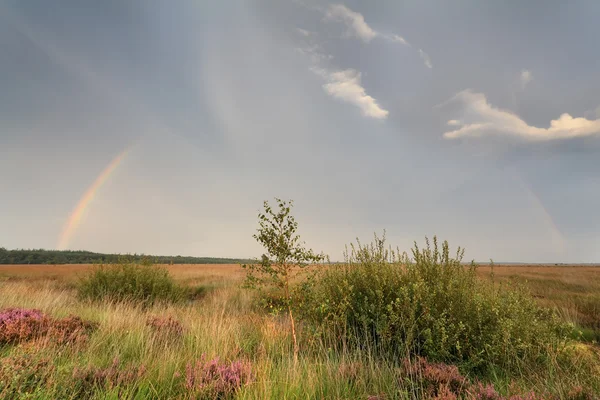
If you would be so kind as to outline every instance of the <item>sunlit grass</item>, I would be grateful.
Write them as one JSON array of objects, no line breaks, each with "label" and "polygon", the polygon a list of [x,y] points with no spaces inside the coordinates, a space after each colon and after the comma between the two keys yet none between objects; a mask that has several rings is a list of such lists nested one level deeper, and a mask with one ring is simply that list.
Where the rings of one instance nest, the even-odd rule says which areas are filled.
[{"label": "sunlit grass", "polygon": [[[5,276],[0,282],[0,309],[19,307],[36,309],[57,318],[73,315],[98,323],[98,327],[85,343],[69,346],[61,346],[48,342],[19,346],[5,346],[0,351],[2,358],[23,352],[47,359],[56,366],[51,383],[40,386],[31,398],[64,398],[73,385],[73,369],[89,367],[108,368],[117,357],[122,368],[129,366],[145,366],[145,375],[134,385],[121,388],[98,388],[95,398],[191,398],[184,385],[186,365],[200,359],[204,353],[209,360],[217,357],[225,361],[246,360],[252,367],[255,379],[236,393],[236,398],[247,399],[366,399],[370,396],[386,394],[386,399],[408,399],[418,392],[417,383],[398,377],[398,364],[380,359],[366,351],[335,351],[326,343],[313,341],[301,332],[301,352],[298,364],[294,364],[288,322],[284,316],[270,315],[256,306],[252,293],[239,288],[244,274],[239,266],[174,266],[169,268],[175,280],[183,284],[210,288],[201,298],[183,303],[171,304],[159,303],[145,307],[130,303],[91,302],[78,299],[73,277],[63,272],[55,273],[56,266],[46,266],[50,280],[37,270],[34,279],[26,273],[27,266],[21,266],[22,271],[12,272],[0,271]],[[502,392],[549,391],[565,398],[572,388],[582,384],[600,386],[594,375],[600,376],[600,359],[597,348],[581,343],[570,347],[574,362],[568,371],[558,355],[553,355],[552,369],[526,371],[519,377],[491,376],[491,382]],[[535,271],[536,279],[531,285],[533,293],[543,293],[545,297],[540,299],[565,308],[565,316],[571,309],[573,319],[581,317],[574,297],[591,298],[597,280],[584,278],[586,290],[580,290],[578,282],[567,281],[561,285],[561,275],[548,274],[549,283],[545,286],[543,272]],[[182,337],[165,338],[157,335],[147,323],[148,317],[169,316],[182,323],[183,329]],[[508,283],[518,271],[504,271],[496,265],[494,278]],[[86,273],[85,267],[77,267],[78,274]]]}]

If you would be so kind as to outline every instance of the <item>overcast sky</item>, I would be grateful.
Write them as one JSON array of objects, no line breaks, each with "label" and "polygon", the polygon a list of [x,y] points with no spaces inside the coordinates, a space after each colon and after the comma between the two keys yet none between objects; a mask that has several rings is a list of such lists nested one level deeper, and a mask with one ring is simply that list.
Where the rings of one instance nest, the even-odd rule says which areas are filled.
[{"label": "overcast sky", "polygon": [[[237,257],[258,256],[261,250],[252,238],[263,199],[293,199],[301,235],[309,247],[340,260],[345,245],[358,237],[366,241],[385,228],[390,242],[404,249],[432,234],[466,248],[467,259],[542,262],[600,262],[600,54],[598,50],[600,1],[409,1],[381,0],[334,3],[304,0],[158,1],[0,0],[0,248],[66,248],[108,252]],[[79,204],[80,220],[71,221]]]}]

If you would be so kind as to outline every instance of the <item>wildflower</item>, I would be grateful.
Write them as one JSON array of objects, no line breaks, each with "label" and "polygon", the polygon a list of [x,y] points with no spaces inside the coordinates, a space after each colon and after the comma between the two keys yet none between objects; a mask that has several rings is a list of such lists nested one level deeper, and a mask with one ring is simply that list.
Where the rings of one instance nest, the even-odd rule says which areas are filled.
[{"label": "wildflower", "polygon": [[32,339],[46,332],[48,319],[41,311],[37,310],[17,308],[9,308],[0,312],[0,344],[9,343],[15,343]]}]

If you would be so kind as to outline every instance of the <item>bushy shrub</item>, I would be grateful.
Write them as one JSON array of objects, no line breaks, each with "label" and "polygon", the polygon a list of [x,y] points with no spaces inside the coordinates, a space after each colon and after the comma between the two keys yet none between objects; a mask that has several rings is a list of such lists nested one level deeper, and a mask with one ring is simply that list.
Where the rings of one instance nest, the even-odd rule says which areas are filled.
[{"label": "bushy shrub", "polygon": [[186,366],[185,379],[185,386],[191,398],[222,399],[232,398],[239,389],[248,384],[253,380],[250,364],[242,361],[236,361],[229,363],[223,362],[216,358],[208,362],[203,354],[201,359]]},{"label": "bushy shrub", "polygon": [[59,345],[78,343],[86,341],[91,333],[98,327],[97,323],[84,320],[77,316],[72,315],[62,319],[51,320],[48,326],[47,334],[49,338]]},{"label": "bushy shrub", "polygon": [[[410,398],[448,400],[462,399],[471,400],[558,400],[558,397],[547,393],[541,394],[531,391],[524,393],[517,393],[510,396],[503,396],[490,384],[484,384],[479,381],[472,382],[460,372],[456,366],[442,363],[432,363],[421,357],[410,359],[404,359],[399,370],[400,387],[409,388]],[[573,400],[572,396],[567,399]]]},{"label": "bushy shrub", "polygon": [[75,368],[72,375],[73,381],[72,393],[77,395],[77,398],[93,398],[96,393],[108,390],[115,390],[119,391],[130,388],[139,382],[144,376],[146,372],[146,368],[142,365],[138,366],[132,365],[127,367],[121,368],[119,359],[115,358],[110,366],[104,367],[88,366],[84,368]]},{"label": "bushy shrub", "polygon": [[466,266],[462,264],[463,251],[459,248],[455,256],[451,257],[447,241],[439,246],[436,238],[422,250],[415,244],[412,257],[385,249],[385,237],[381,239],[376,236],[375,244],[353,246],[344,264],[331,266],[318,277],[314,288],[304,293],[301,313],[318,334],[340,337],[345,345],[365,347],[396,358],[407,354],[423,356],[431,360],[458,364],[469,372],[484,373],[491,368],[497,367],[512,372],[528,362],[543,362],[550,348],[560,345],[568,334],[568,328],[550,311],[540,308],[528,294],[523,291],[498,287],[477,278],[475,265]]},{"label": "bushy shrub", "polygon": [[11,308],[0,311],[0,345],[7,344],[16,343],[32,339],[44,333],[47,327],[48,319],[41,311],[32,309]]},{"label": "bushy shrub", "polygon": [[0,312],[0,345],[18,343],[38,339],[45,337],[59,345],[70,344],[84,340],[97,328],[98,324],[93,322],[83,320],[76,316],[71,316],[61,319],[50,318],[40,311],[33,309],[9,308]]},{"label": "bushy shrub", "polygon": [[54,365],[46,358],[37,357],[33,354],[23,353],[20,353],[0,359],[0,398],[8,400],[26,398],[41,398],[33,396],[44,390],[47,385],[51,384],[51,377],[55,370]]},{"label": "bushy shrub", "polygon": [[80,299],[87,299],[95,301],[128,302],[132,302],[144,305],[150,305],[156,302],[176,302],[184,299],[186,291],[174,281],[165,268],[151,265],[141,265],[124,262],[123,263],[106,266],[102,265],[95,268],[91,274],[80,281],[78,287],[78,291]]}]

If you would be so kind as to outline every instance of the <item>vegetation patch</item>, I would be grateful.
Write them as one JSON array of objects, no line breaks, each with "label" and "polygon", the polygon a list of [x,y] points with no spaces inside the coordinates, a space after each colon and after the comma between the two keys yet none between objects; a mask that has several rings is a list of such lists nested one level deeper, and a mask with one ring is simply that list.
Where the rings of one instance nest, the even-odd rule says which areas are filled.
[{"label": "vegetation patch", "polygon": [[96,301],[121,302],[131,302],[145,306],[149,306],[158,302],[171,303],[184,300],[187,294],[187,290],[175,282],[166,268],[147,264],[141,265],[133,263],[121,263],[110,265],[101,265],[95,268],[90,275],[80,281],[78,287],[78,294],[81,299]]},{"label": "vegetation patch", "polygon": [[62,319],[58,319],[50,318],[40,311],[33,309],[9,308],[0,312],[0,345],[5,344],[14,344],[44,338],[51,340],[55,344],[61,345],[74,344],[80,342],[85,341],[92,332],[98,327],[97,323],[83,320],[79,317],[72,315]]},{"label": "vegetation patch", "polygon": [[40,310],[17,308],[9,308],[0,312],[0,345],[7,344],[17,343],[33,339],[39,336],[47,330],[48,319]]},{"label": "vegetation patch", "polygon": [[84,368],[75,368],[72,375],[73,381],[73,388],[72,392],[78,398],[91,398],[99,392],[106,391],[116,391],[120,395],[125,389],[131,395],[131,387],[137,385],[144,376],[146,372],[146,368],[142,365],[137,366],[133,365],[126,367],[121,367],[118,357],[113,360],[111,365],[107,367],[88,366]]},{"label": "vegetation patch", "polygon": [[188,363],[186,367],[185,376],[185,387],[192,398],[221,399],[225,399],[233,397],[240,389],[253,381],[253,376],[251,366],[249,363],[243,361],[223,362],[216,358],[208,361],[203,354],[202,358],[194,363]]},{"label": "vegetation patch", "polygon": [[396,357],[408,354],[459,365],[470,373],[483,374],[498,370],[506,372],[518,372],[526,365],[538,365],[546,362],[549,349],[556,349],[565,344],[571,329],[551,311],[540,307],[526,292],[497,287],[476,277],[476,265],[464,267],[460,248],[452,258],[447,241],[440,246],[436,239],[422,250],[415,244],[412,258],[386,249],[385,240],[376,237],[374,244],[353,246],[345,264],[328,267],[317,279],[315,287],[304,293],[307,299],[302,309],[303,315],[317,333],[341,338],[341,344],[357,347],[383,355]]},{"label": "vegetation patch", "polygon": [[184,327],[179,321],[174,318],[170,316],[151,316],[147,318],[146,324],[157,337],[161,339],[180,339],[183,335],[184,331]]},{"label": "vegetation patch", "polygon": [[63,345],[81,343],[87,341],[91,333],[97,329],[98,323],[84,320],[77,316],[71,315],[65,318],[51,320],[48,326],[47,334],[49,338],[59,345]]}]

